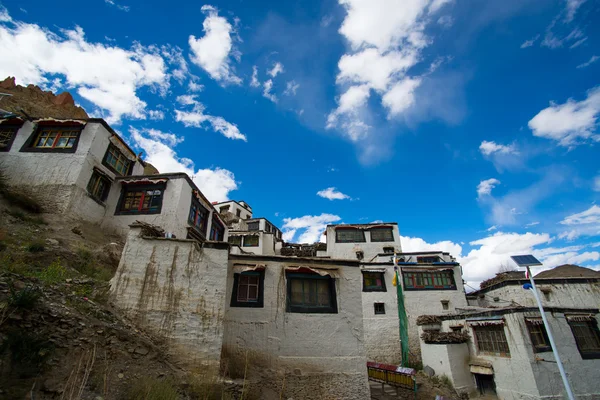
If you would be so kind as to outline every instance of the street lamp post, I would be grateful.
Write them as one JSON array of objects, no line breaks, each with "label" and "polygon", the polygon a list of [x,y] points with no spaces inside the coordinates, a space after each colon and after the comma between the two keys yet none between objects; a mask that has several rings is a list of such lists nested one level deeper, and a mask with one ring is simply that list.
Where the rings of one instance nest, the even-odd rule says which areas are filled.
[{"label": "street lamp post", "polygon": [[543,264],[531,255],[525,255],[523,256],[510,256],[516,264],[521,267],[525,267],[531,284],[530,290],[531,289],[538,305],[541,315],[555,358],[566,391],[568,396],[569,400],[574,400],[575,398],[572,391],[565,371],[554,341],[554,339],[543,308],[532,274],[530,270],[530,266],[538,266]]}]

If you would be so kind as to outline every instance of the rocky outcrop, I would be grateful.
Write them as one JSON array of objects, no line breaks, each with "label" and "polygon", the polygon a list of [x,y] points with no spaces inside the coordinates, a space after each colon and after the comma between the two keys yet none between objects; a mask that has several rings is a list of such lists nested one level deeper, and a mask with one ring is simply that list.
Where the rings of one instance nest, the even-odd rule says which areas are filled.
[{"label": "rocky outcrop", "polygon": [[25,116],[64,119],[79,119],[88,118],[88,115],[82,107],[76,106],[72,94],[65,92],[56,95],[50,91],[43,91],[40,87],[33,85],[24,86],[16,85],[14,77],[7,77],[4,81],[0,81],[0,93],[8,94],[11,96],[0,96],[0,109],[20,115]]}]

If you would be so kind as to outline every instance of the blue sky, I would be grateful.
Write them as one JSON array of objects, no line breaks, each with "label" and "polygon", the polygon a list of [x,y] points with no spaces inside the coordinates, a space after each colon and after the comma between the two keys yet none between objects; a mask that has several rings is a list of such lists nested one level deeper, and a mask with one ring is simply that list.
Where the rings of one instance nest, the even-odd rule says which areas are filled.
[{"label": "blue sky", "polygon": [[280,225],[289,241],[318,241],[326,223],[399,222],[404,251],[442,249],[459,258],[470,286],[494,274],[512,253],[534,252],[549,267],[568,262],[600,269],[600,176],[598,118],[600,111],[600,48],[599,3],[589,0],[506,0],[475,3],[449,0],[368,0],[257,2],[244,1],[178,2],[119,0],[71,1],[2,0],[0,15],[0,77],[15,76],[20,84],[37,84],[48,90],[70,91],[90,115],[103,117],[163,172],[187,171],[211,200],[242,199],[252,204],[256,216],[263,216]]}]

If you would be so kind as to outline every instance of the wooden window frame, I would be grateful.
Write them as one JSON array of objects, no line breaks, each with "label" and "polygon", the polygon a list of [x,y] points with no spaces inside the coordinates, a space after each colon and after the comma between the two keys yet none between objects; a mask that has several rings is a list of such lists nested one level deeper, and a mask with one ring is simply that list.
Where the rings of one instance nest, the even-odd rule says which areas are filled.
[{"label": "wooden window frame", "polygon": [[[107,149],[103,158],[102,163],[105,166],[114,173],[119,176],[127,176],[131,175],[134,163],[132,160],[128,159],[122,151],[116,146],[112,143],[110,143]],[[112,151],[116,153],[116,157],[117,161],[120,158],[124,159],[123,163],[126,167],[124,173],[117,170],[117,168],[108,162],[108,158]],[[115,156],[113,153],[113,159]]]},{"label": "wooden window frame", "polygon": [[583,349],[579,337],[576,333],[574,327],[585,324],[591,335],[595,336],[595,341],[600,341],[600,332],[598,328],[597,321],[595,319],[587,321],[568,321],[569,326],[571,329],[573,336],[582,359],[600,359],[600,351],[591,351]]},{"label": "wooden window frame", "polygon": [[[260,229],[260,221],[253,221],[248,223],[247,222],[247,227],[248,231],[259,231]],[[256,229],[251,229],[254,228],[254,224],[256,224]],[[251,226],[252,224],[252,228]]]},{"label": "wooden window frame", "polygon": [[[366,241],[364,231],[363,229],[353,228],[349,228],[341,227],[335,229],[336,241],[336,243],[365,243]],[[363,240],[341,240],[339,234],[339,233],[343,231],[356,231],[361,233],[362,239]]]},{"label": "wooden window frame", "polygon": [[[504,324],[492,324],[494,325],[480,326],[473,326],[473,336],[478,354],[501,357],[506,357],[510,358],[510,349],[504,328]],[[488,343],[492,343],[492,349],[488,348]],[[503,341],[496,339],[503,338]],[[485,350],[481,348],[486,346]],[[486,344],[482,347],[482,343]],[[487,340],[483,341],[484,337]]]},{"label": "wooden window frame", "polygon": [[[534,353],[548,352],[552,350],[545,326],[542,324],[537,323],[533,323],[534,318],[525,318],[526,325],[529,335]],[[539,343],[540,336],[544,343]],[[541,322],[541,318],[535,318],[535,320],[540,320]]]},{"label": "wooden window frame", "polygon": [[[363,285],[363,292],[387,292],[385,280],[385,274],[386,273],[382,272],[362,271]],[[381,280],[381,285],[379,286],[367,286],[366,281],[366,276],[370,274],[378,274],[380,275],[379,279]]]},{"label": "wooden window frame", "polygon": [[[112,182],[106,175],[94,169],[91,176],[86,189],[89,196],[94,200],[101,203],[103,206],[108,196],[111,188]],[[98,196],[95,192],[100,182],[104,182],[105,186],[105,190]],[[96,182],[93,181],[96,177]]]},{"label": "wooden window frame", "polygon": [[404,289],[408,291],[419,290],[457,290],[456,283],[454,277],[454,271],[446,270],[441,270],[439,271],[403,271],[402,274]]},{"label": "wooden window frame", "polygon": [[[224,241],[225,232],[225,228],[220,222],[215,215],[213,215],[210,233],[209,234],[209,240],[214,241]],[[212,233],[217,232],[215,227],[219,227],[221,232],[221,237],[213,237],[216,236]]]},{"label": "wooden window frame", "polygon": [[22,127],[23,123],[18,123],[6,122],[4,123],[0,123],[0,131],[9,131],[4,133],[10,134],[11,131],[12,133],[8,139],[5,147],[0,147],[0,152],[6,152],[10,151],[10,150],[19,130]]},{"label": "wooden window frame", "polygon": [[[239,273],[234,273],[232,293],[230,304],[231,307],[264,308],[264,275],[265,277],[264,271],[250,271]],[[258,297],[256,301],[239,301],[238,298],[239,281],[241,276],[258,276]]]},{"label": "wooden window frame", "polygon": [[[39,124],[20,150],[22,152],[62,153],[74,153],[77,151],[78,145],[84,126],[80,124],[71,124],[65,123],[49,124],[45,123],[43,124]],[[36,144],[43,132],[49,130],[55,130],[60,132],[55,139],[52,147],[36,147]],[[75,139],[72,147],[68,148],[64,147],[55,147],[62,133],[67,131],[76,133]]]},{"label": "wooden window frame", "polygon": [[[243,235],[242,247],[259,247],[260,245],[260,237],[257,235],[245,235],[244,237]],[[256,244],[246,244],[246,239],[250,237],[256,237],[257,239],[257,240]]]},{"label": "wooden window frame", "polygon": [[[164,196],[166,188],[166,183],[160,183],[158,184],[123,184],[120,197],[116,208],[115,215],[146,215],[161,214],[164,200]],[[160,196],[160,206],[155,210],[143,210],[142,208],[147,190],[161,190],[162,192]],[[126,210],[122,210],[126,196],[130,192],[142,192],[137,211]]]},{"label": "wooden window frame", "polygon": [[[369,228],[371,242],[385,243],[394,242],[394,238],[393,227],[374,227],[370,229]],[[374,240],[373,237],[373,232],[381,231],[385,231],[389,231],[391,235],[391,239],[387,240]]]},{"label": "wooden window frame", "polygon": [[[242,247],[243,240],[243,236],[237,235],[229,235],[228,239],[228,243],[229,243],[233,246],[237,246]],[[235,242],[231,241],[235,239],[239,239],[239,243],[233,243]]]},{"label": "wooden window frame", "polygon": [[374,305],[374,314],[377,315],[384,315],[386,314],[385,307],[385,303],[379,302],[375,302]]},{"label": "wooden window frame", "polygon": [[[192,194],[190,209],[188,215],[188,225],[189,225],[204,238],[206,238],[208,224],[208,220],[210,213],[208,209],[202,205],[202,203]],[[198,226],[198,218],[200,215],[204,215],[203,222]],[[196,207],[194,212],[194,206]]]},{"label": "wooden window frame", "polygon": [[[287,289],[286,308],[286,312],[293,313],[338,313],[337,302],[337,296],[335,284],[335,279],[329,276],[322,276],[318,274],[314,274],[291,272],[286,272]],[[295,280],[307,281],[314,280],[326,280],[328,283],[329,293],[329,306],[322,306],[302,304],[292,304],[291,297],[292,299],[292,282]]]}]

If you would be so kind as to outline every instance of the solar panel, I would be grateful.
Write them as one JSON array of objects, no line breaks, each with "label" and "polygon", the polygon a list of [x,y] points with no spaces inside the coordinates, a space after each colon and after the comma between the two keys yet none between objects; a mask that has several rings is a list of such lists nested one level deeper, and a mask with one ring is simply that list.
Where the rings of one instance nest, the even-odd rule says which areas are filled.
[{"label": "solar panel", "polygon": [[529,266],[543,265],[542,263],[533,256],[531,255],[519,255],[515,256],[510,256],[517,265],[522,267]]}]

